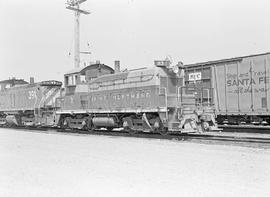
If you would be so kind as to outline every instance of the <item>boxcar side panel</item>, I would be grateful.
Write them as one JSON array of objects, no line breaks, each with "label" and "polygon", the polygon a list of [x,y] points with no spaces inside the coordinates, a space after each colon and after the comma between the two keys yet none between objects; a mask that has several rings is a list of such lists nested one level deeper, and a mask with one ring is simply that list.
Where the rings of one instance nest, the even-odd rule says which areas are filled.
[{"label": "boxcar side panel", "polygon": [[246,114],[253,115],[251,114],[265,115],[269,114],[270,106],[269,107],[270,101],[269,93],[270,89],[270,74],[269,55],[264,55],[260,56],[248,57],[242,59],[242,61],[237,61],[229,63],[222,63],[212,67],[213,71],[213,78],[212,78],[217,98],[216,97],[217,102],[218,112],[222,114]]},{"label": "boxcar side panel", "polygon": [[[227,107],[227,101],[226,88],[225,84],[226,78],[225,74],[226,72],[226,66],[224,65],[222,66],[215,66],[214,69],[214,79],[212,77],[212,80],[214,80],[214,91],[215,91],[217,99],[216,99],[218,103],[216,103],[216,107],[218,107],[217,111],[219,112],[222,111],[226,111]],[[219,80],[216,80],[217,79]]]}]

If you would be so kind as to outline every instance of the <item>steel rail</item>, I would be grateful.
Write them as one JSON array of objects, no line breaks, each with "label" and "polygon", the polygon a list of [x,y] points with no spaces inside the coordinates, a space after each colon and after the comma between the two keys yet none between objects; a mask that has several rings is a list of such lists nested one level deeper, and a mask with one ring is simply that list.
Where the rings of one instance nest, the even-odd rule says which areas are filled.
[{"label": "steel rail", "polygon": [[130,134],[124,131],[115,131],[97,130],[90,132],[84,130],[74,129],[69,129],[51,128],[41,127],[37,128],[33,127],[2,127],[2,128],[22,130],[26,132],[34,132],[52,134],[74,135],[78,136],[89,135],[110,136],[115,137],[133,137],[137,138],[156,139],[179,141],[195,142],[204,143],[227,144],[232,145],[236,144],[237,145],[252,146],[266,148],[270,148],[270,137],[249,137],[243,136],[245,137],[237,136],[232,134],[231,136],[225,135],[223,136],[222,134],[216,135],[204,133],[200,134],[174,134],[163,136],[159,134],[153,133],[146,133],[142,132],[134,134]]}]

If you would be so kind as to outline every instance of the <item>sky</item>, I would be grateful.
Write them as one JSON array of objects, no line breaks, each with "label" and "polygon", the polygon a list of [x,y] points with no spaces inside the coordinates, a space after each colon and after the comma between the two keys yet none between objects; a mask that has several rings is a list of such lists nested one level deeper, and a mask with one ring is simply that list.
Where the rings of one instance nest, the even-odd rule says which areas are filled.
[{"label": "sky", "polygon": [[[113,0],[89,0],[81,4],[81,8],[90,11],[91,15],[80,15],[80,39],[81,51],[91,50],[92,55],[81,55],[81,64],[97,60],[112,67],[114,60],[120,60],[122,69],[129,69],[153,66],[153,62],[168,57],[176,64],[179,60],[186,64],[261,53],[270,52],[270,0]],[[66,9],[66,0],[0,0],[0,81],[13,77],[26,79],[28,82],[30,77],[34,77],[37,82],[50,79],[63,80],[64,73],[74,68],[73,58],[74,40],[74,12]]]}]

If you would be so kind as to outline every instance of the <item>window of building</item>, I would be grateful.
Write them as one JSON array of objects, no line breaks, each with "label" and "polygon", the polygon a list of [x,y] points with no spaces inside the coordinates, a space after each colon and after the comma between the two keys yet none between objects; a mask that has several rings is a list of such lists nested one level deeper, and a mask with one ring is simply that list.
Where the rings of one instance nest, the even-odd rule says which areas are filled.
[{"label": "window of building", "polygon": [[64,79],[65,83],[65,86],[69,85],[69,80],[68,76],[63,77],[66,79]]},{"label": "window of building", "polygon": [[81,83],[85,83],[86,81],[86,76],[84,75],[80,75],[80,79]]},{"label": "window of building", "polygon": [[75,75],[69,75],[68,78],[68,85],[75,85]]}]

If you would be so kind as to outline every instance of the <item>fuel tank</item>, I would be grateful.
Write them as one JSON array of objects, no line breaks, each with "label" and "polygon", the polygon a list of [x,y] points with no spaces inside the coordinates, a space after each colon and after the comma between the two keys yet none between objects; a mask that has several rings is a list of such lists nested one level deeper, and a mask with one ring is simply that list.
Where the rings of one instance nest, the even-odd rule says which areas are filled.
[{"label": "fuel tank", "polygon": [[93,122],[94,126],[99,127],[116,127],[117,125],[117,123],[116,123],[114,118],[112,117],[95,117],[92,120],[92,124]]}]

